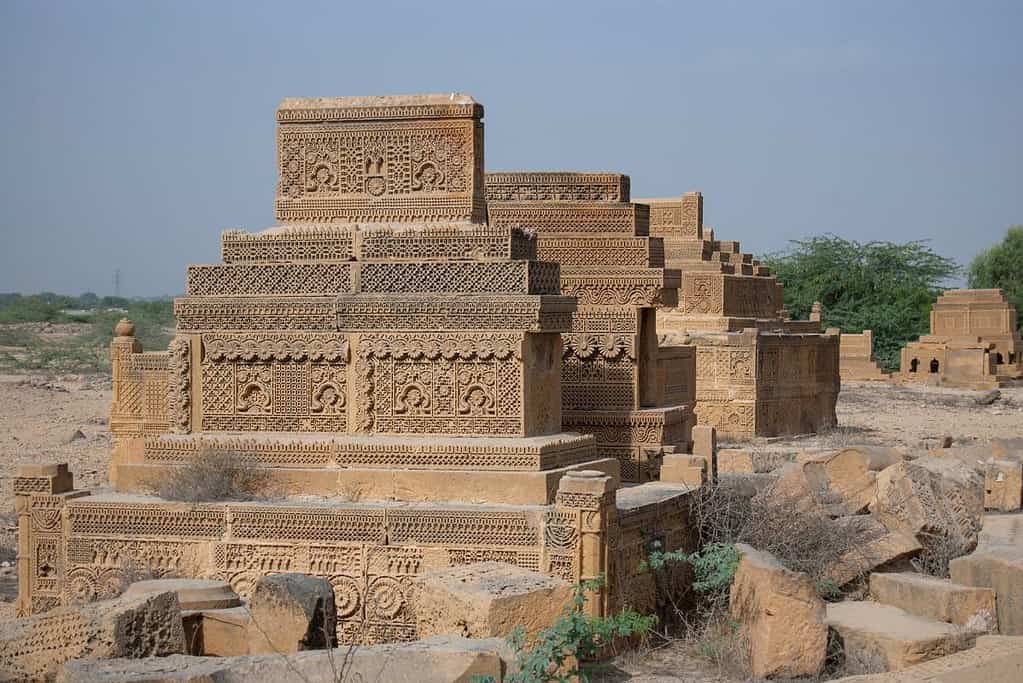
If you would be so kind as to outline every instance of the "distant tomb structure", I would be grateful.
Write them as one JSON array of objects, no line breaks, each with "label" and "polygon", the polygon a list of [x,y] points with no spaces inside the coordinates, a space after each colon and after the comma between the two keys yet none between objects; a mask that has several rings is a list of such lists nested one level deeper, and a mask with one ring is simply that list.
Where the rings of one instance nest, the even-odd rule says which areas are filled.
[{"label": "distant tomb structure", "polygon": [[857,381],[888,381],[892,376],[883,370],[874,358],[873,349],[873,335],[871,330],[864,330],[858,334],[845,333],[837,329],[829,329],[828,333],[840,334],[840,374],[842,380]]},{"label": "distant tomb structure", "polygon": [[938,298],[930,314],[931,334],[922,336],[902,349],[900,370],[894,378],[901,383],[934,385],[975,389],[990,389],[1023,378],[1023,343],[1017,325],[1017,312],[1000,289],[959,289],[947,291]]}]

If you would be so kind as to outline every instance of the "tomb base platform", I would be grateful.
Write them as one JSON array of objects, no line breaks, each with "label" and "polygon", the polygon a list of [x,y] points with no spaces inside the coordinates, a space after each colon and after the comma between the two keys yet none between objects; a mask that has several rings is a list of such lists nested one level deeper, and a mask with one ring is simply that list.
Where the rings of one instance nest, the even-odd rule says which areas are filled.
[{"label": "tomb base platform", "polygon": [[596,453],[602,457],[619,460],[622,481],[640,483],[657,480],[662,458],[665,453],[684,452],[689,449],[695,415],[688,405],[661,408],[615,411],[563,411],[563,423],[567,429],[592,434],[596,440]]},{"label": "tomb base platform", "polygon": [[617,459],[595,456],[593,436],[571,433],[519,438],[413,436],[371,436],[325,434],[209,432],[179,435],[166,435],[122,440],[116,444],[111,466],[111,483],[121,492],[146,492],[157,490],[161,481],[196,458],[213,453],[228,453],[267,476],[266,490],[275,495],[310,495],[413,502],[464,501],[510,504],[551,504],[560,480],[567,472],[584,469],[598,470],[619,481]]}]

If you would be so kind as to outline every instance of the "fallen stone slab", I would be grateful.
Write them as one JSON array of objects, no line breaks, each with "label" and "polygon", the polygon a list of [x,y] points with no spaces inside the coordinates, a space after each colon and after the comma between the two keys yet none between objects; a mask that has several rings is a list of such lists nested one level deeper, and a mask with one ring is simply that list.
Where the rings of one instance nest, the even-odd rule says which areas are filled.
[{"label": "fallen stone slab", "polygon": [[909,560],[921,552],[922,547],[914,536],[898,530],[890,530],[872,515],[855,515],[836,518],[832,521],[837,533],[844,535],[852,534],[856,540],[851,548],[829,566],[825,573],[826,579],[838,587],[844,586],[861,576],[880,568],[895,570],[908,566]]},{"label": "fallen stone slab", "polygon": [[860,446],[841,449],[835,452],[800,456],[796,462],[783,468],[775,493],[791,498],[809,496],[815,504],[832,516],[854,515],[864,512],[875,497],[878,472],[902,461],[902,453],[893,449]]},{"label": "fallen stone slab", "polygon": [[518,626],[522,626],[529,636],[551,626],[562,614],[571,601],[574,589],[568,581],[500,562],[485,562],[453,567],[423,574],[416,578],[413,591],[417,628],[421,637],[442,635],[472,638],[506,637]]},{"label": "fallen stone slab", "polygon": [[129,596],[77,606],[61,607],[37,616],[6,621],[0,627],[0,680],[54,680],[64,662],[74,659],[140,658],[184,653],[186,649],[180,609],[174,591],[154,595]]},{"label": "fallen stone slab", "polygon": [[977,548],[969,555],[952,560],[949,565],[952,581],[965,585],[992,588],[996,595],[999,633],[1003,635],[1023,635],[1023,513],[1008,515],[988,515],[984,517],[982,530],[979,536]]},{"label": "fallen stone slab", "polygon": [[818,594],[813,581],[806,573],[790,571],[770,553],[759,551],[745,544],[736,544],[740,559],[730,592],[730,611],[732,618],[738,622],[749,641],[751,672],[757,678],[817,676],[825,663],[828,629],[824,622],[825,604]]},{"label": "fallen stone slab", "polygon": [[997,617],[995,595],[992,589],[961,585],[948,580],[913,572],[885,573],[871,573],[869,587],[871,598],[878,602],[897,607],[915,615],[961,626],[982,632],[988,632],[997,627]]},{"label": "fallen stone slab", "polygon": [[984,506],[984,479],[977,471],[954,459],[925,456],[888,467],[877,475],[877,495],[868,508],[889,530],[899,530],[914,536],[925,548],[940,545],[944,538],[956,539],[968,550],[975,547]]},{"label": "fallen stone slab", "polygon": [[177,595],[179,607],[182,611],[231,608],[241,606],[241,599],[226,581],[199,579],[155,579],[133,582],[123,593],[123,597],[154,595],[170,591]]},{"label": "fallen stone slab", "polygon": [[978,638],[975,647],[907,668],[898,672],[852,676],[838,679],[833,683],[1014,683],[1023,680],[1023,638],[1019,637],[987,635]]},{"label": "fallen stone slab", "polygon": [[755,472],[753,457],[752,453],[747,450],[735,449],[721,449],[717,453],[718,471],[721,474],[743,474],[747,473],[751,474]]},{"label": "fallen stone slab", "polygon": [[326,579],[297,573],[283,573],[263,576],[258,579],[249,602],[249,654],[278,653],[288,653],[329,647],[336,643],[336,630],[337,618],[332,585]]},{"label": "fallen stone slab", "polygon": [[957,626],[910,614],[894,606],[864,601],[847,601],[827,605],[825,622],[840,638],[846,669],[853,673],[875,673],[881,671],[897,671],[922,662],[954,653],[972,646],[978,634]]},{"label": "fallen stone slab", "polygon": [[459,638],[438,637],[408,643],[336,648],[332,650],[305,651],[286,655],[253,655],[234,657],[197,657],[181,655],[140,660],[120,659],[69,662],[65,665],[61,681],[65,683],[136,683],[140,681],[168,683],[252,683],[256,681],[377,681],[391,683],[468,683],[490,676],[496,683],[500,683],[514,656],[506,642],[500,639],[475,640]]}]

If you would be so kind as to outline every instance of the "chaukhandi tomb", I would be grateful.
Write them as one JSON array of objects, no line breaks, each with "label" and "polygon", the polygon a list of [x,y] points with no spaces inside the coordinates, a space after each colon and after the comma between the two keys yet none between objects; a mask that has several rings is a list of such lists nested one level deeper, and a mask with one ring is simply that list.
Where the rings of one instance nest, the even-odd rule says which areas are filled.
[{"label": "chaukhandi tomb", "polygon": [[895,378],[898,382],[912,384],[916,383],[975,389],[992,389],[1023,377],[1023,343],[1017,325],[1017,312],[1000,289],[948,290],[938,298],[930,313],[931,334],[920,337],[918,341],[909,343],[901,350],[900,369]]},{"label": "chaukhandi tomb", "polygon": [[[652,576],[639,568],[652,542],[669,551],[686,545],[687,487],[657,482],[619,489],[620,454],[605,447],[609,439],[562,430],[562,333],[576,351],[587,343],[573,338],[577,303],[562,292],[559,264],[537,258],[537,239],[525,230],[485,222],[482,106],[466,95],[447,95],[285,100],[277,111],[277,226],[261,232],[224,231],[221,264],[189,267],[186,296],[175,302],[176,334],[167,351],[143,351],[128,320],[118,325],[113,342],[112,452],[109,490],[76,491],[66,466],[23,467],[14,483],[19,518],[19,614],[117,595],[137,574],[223,579],[245,597],[260,575],[293,571],[327,578],[334,587],[340,641],[354,643],[412,640],[418,635],[409,589],[414,576],[429,570],[495,560],[576,582],[605,576],[604,587],[590,593],[586,609],[600,615],[627,605],[649,611],[654,597]],[[606,336],[588,348],[603,358],[627,346],[626,363],[594,363],[577,375],[598,374],[601,382],[624,377],[622,411],[605,418],[612,428],[652,403],[656,414],[651,448],[685,443],[692,375],[661,381],[662,358],[685,367],[686,349],[663,357],[644,322],[656,297],[612,303],[602,310]],[[233,454],[266,477],[273,499],[179,503],[156,496],[158,482],[220,452]],[[653,287],[673,297],[675,283],[650,260]]]},{"label": "chaukhandi tomb", "polygon": [[664,268],[663,240],[649,237],[648,207],[629,202],[630,177],[615,173],[494,172],[486,174],[486,192],[490,225],[511,229],[522,229],[536,234],[538,259],[560,263],[562,293],[575,296],[579,305],[572,315],[571,331],[563,335],[562,396],[563,422],[566,428],[595,435],[599,455],[620,459],[624,481],[641,482],[656,479],[663,455],[688,450],[693,421],[695,349],[687,345],[662,346],[658,344],[656,308],[678,303],[679,272]]},{"label": "chaukhandi tomb", "polygon": [[857,381],[888,381],[891,376],[883,370],[874,357],[873,348],[873,335],[872,330],[864,330],[860,333],[856,334],[842,332],[837,329],[829,328],[828,333],[840,334],[840,375],[842,380]]},{"label": "chaukhandi tomb", "polygon": [[[603,328],[595,324],[601,314],[637,320],[640,333],[657,325],[658,342],[649,341],[646,360],[640,352],[630,368],[642,378],[655,347],[664,391],[634,395],[632,407],[623,400],[619,420],[630,418],[659,409],[666,417],[679,406],[694,405],[696,422],[733,437],[766,436],[811,432],[836,423],[835,408],[839,388],[837,336],[821,334],[819,322],[787,320],[782,301],[782,285],[750,255],[741,253],[739,243],[714,240],[713,231],[703,229],[703,196],[696,191],[671,199],[630,199],[628,177],[614,173],[487,173],[487,196],[490,222],[537,232],[540,252],[562,263],[563,282],[569,281],[581,300],[572,331],[592,340]],[[564,397],[566,414],[576,428],[601,435],[585,422],[595,414],[586,403],[573,405],[572,398]],[[689,350],[695,346],[695,396],[688,393]],[[571,363],[565,363],[563,383],[579,382]],[[590,391],[607,381],[588,375],[584,380]],[[597,179],[618,180],[614,185],[598,186]],[[657,436],[667,446],[674,440],[669,434]]]}]

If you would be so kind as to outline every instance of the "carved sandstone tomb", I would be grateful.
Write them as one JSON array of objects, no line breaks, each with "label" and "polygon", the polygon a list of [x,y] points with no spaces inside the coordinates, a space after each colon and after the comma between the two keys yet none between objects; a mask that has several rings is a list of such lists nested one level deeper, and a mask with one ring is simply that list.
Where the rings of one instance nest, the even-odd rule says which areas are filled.
[{"label": "carved sandstone tomb", "polygon": [[900,370],[894,378],[901,383],[929,384],[972,389],[992,389],[1023,377],[1023,343],[1017,325],[1017,312],[1002,291],[997,289],[971,290],[948,290],[938,298],[930,313],[931,333],[909,343],[902,349]]},{"label": "carved sandstone tomb", "polygon": [[663,238],[666,266],[682,271],[678,305],[661,311],[658,317],[659,331],[669,339],[684,339],[696,346],[696,423],[713,426],[725,436],[768,436],[811,432],[836,423],[835,406],[840,387],[838,335],[821,334],[819,321],[789,321],[783,309],[782,285],[752,255],[741,253],[739,242],[718,240],[703,224],[703,196],[698,192],[689,192],[681,197],[635,200],[650,207],[650,234]]},{"label": "carved sandstone tomb", "polygon": [[657,306],[676,305],[679,273],[665,268],[662,240],[649,237],[648,207],[629,202],[629,176],[614,173],[502,172],[485,174],[490,225],[536,232],[538,259],[560,262],[563,293],[575,296],[579,305],[572,317],[570,333],[563,335],[562,404],[565,427],[595,435],[599,454],[621,460],[623,481],[642,482],[657,478],[663,454],[688,450],[693,420],[695,349],[683,344],[659,346],[657,334]]},{"label": "carved sandstone tomb", "polygon": [[[493,560],[576,582],[605,575],[607,587],[592,593],[586,607],[596,614],[653,600],[653,587],[637,568],[652,537],[671,550],[685,543],[686,488],[653,483],[617,495],[619,460],[596,456],[593,436],[561,431],[561,332],[569,331],[576,300],[560,294],[558,264],[537,261],[535,239],[520,230],[484,224],[482,107],[466,95],[284,100],[278,111],[278,226],[255,234],[231,229],[222,235],[223,264],[189,267],[187,296],[176,301],[177,335],[166,352],[143,352],[130,321],[121,321],[113,341],[112,491],[75,491],[66,467],[26,467],[14,481],[19,517],[19,611],[22,615],[118,594],[138,570],[156,575],[224,580],[246,598],[261,575],[291,571],[326,578],[334,588],[340,641],[366,643],[415,639],[418,630],[409,596],[416,574]],[[231,453],[266,476],[273,500],[176,503],[153,494],[170,475],[218,453]]]}]

